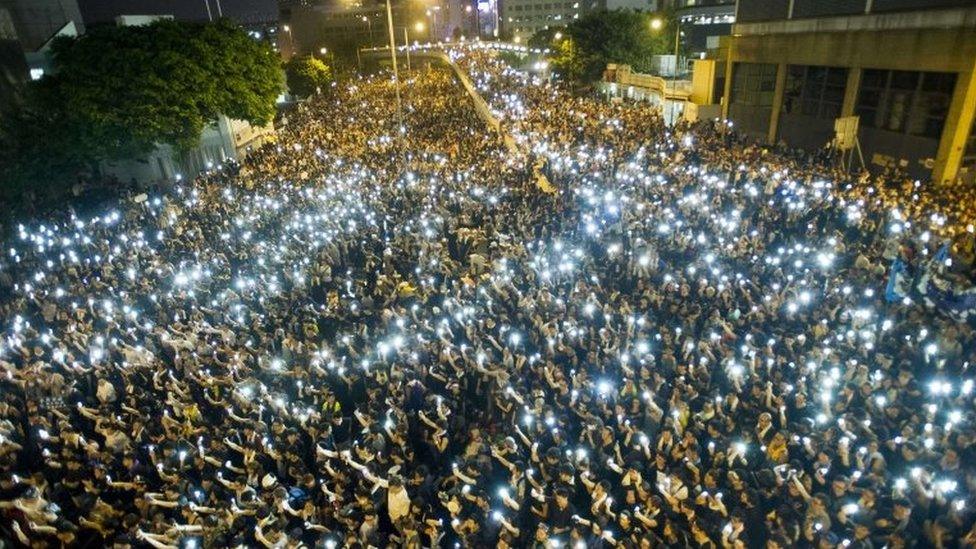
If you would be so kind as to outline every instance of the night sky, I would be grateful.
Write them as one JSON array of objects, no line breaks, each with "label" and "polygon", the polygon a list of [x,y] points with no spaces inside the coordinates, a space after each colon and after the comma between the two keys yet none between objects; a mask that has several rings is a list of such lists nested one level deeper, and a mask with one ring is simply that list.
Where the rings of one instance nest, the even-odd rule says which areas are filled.
[{"label": "night sky", "polygon": [[[119,15],[171,15],[182,20],[207,20],[206,0],[78,0],[85,23],[90,24],[109,22]],[[268,21],[277,19],[277,0],[219,0],[223,15],[244,22]],[[217,14],[217,0],[208,0],[215,18]]]}]

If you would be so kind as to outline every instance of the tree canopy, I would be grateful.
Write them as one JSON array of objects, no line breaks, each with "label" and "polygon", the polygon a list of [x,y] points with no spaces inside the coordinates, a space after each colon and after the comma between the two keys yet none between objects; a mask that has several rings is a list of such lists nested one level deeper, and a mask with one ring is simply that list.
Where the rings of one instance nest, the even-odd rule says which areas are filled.
[{"label": "tree canopy", "polygon": [[566,28],[561,26],[556,27],[550,27],[541,29],[535,32],[527,41],[527,46],[531,48],[538,48],[540,49],[553,48],[566,33]]},{"label": "tree canopy", "polygon": [[[594,80],[598,78],[608,63],[630,64],[637,71],[649,70],[652,56],[673,52],[674,24],[673,18],[662,15],[628,10],[598,10],[587,14],[574,21],[562,32],[563,38],[559,40],[552,39],[556,47],[551,47],[554,67],[559,73],[570,79]],[[650,21],[660,17],[665,23],[661,29],[653,31]]]},{"label": "tree canopy", "polygon": [[204,127],[222,114],[258,125],[269,123],[275,115],[275,101],[284,87],[279,58],[268,44],[251,39],[242,29],[227,21],[199,24],[162,20],[146,26],[97,26],[81,37],[57,39],[52,48],[53,73],[27,86],[25,105],[1,119],[0,144],[3,165],[0,184],[10,187],[25,183],[34,187],[53,183],[57,175],[70,180],[80,168],[95,166],[101,160],[134,157],[149,151],[158,144],[170,144],[181,150],[195,146]]},{"label": "tree canopy", "polygon": [[285,66],[288,87],[292,94],[300,96],[309,96],[320,90],[324,91],[330,85],[334,78],[332,67],[321,59],[310,56],[292,58]]},{"label": "tree canopy", "polygon": [[267,44],[253,40],[242,29],[226,21],[202,25],[163,20],[144,26],[113,26],[97,27],[81,37],[62,39],[54,43],[54,82],[67,113],[91,125],[100,142],[97,156],[109,158],[130,155],[133,151],[150,150],[156,143],[166,143],[183,149],[194,146],[204,126],[222,114],[260,125],[268,123],[275,114],[275,100],[282,90],[280,65],[276,54]]}]

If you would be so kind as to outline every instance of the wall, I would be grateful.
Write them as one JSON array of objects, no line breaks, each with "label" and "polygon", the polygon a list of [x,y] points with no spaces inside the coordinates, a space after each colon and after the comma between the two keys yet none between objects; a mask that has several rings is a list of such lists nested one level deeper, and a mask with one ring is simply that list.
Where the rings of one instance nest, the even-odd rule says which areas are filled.
[{"label": "wall", "polygon": [[976,54],[976,36],[973,29],[960,28],[937,31],[926,29],[840,33],[805,33],[735,37],[733,60],[748,60],[752,62],[785,62],[789,64],[837,66],[905,70],[922,70],[940,72],[958,72],[969,69]]},{"label": "wall", "polygon": [[691,93],[690,100],[694,103],[701,105],[710,104],[715,102],[715,98],[713,94],[715,87],[716,79],[717,61],[712,59],[706,59],[704,60],[695,60],[693,66]]},{"label": "wall", "polygon": [[272,124],[262,127],[254,127],[244,121],[235,120],[222,116],[214,123],[207,126],[202,133],[198,146],[188,151],[181,153],[166,145],[160,145],[148,155],[142,158],[102,163],[103,172],[125,182],[134,181],[139,184],[146,185],[174,180],[178,175],[184,178],[191,178],[228,160],[241,161],[246,157],[250,147],[254,149],[273,136],[274,128]]},{"label": "wall", "polygon": [[[860,137],[866,160],[877,154],[903,160],[915,177],[931,177],[941,181],[952,180],[958,173],[966,140],[976,107],[967,103],[976,102],[976,78],[976,9],[884,14],[876,16],[810,19],[792,21],[736,25],[736,29],[746,33],[732,36],[724,53],[732,63],[726,70],[726,77],[744,63],[846,67],[859,74],[863,68],[950,73],[958,75],[958,82],[941,137],[937,139],[897,133],[862,126]],[[822,145],[830,131],[825,123],[815,123],[796,116],[773,116],[771,111],[735,104],[735,93],[726,111],[739,128],[754,136],[761,137],[763,124],[767,125],[767,136],[779,136],[789,143],[809,147]],[[856,114],[849,108],[856,102],[861,89],[859,79],[852,79],[846,85],[845,115]],[[922,161],[935,158],[934,171],[924,166]],[[733,83],[727,82],[724,94],[727,104]],[[903,28],[912,23],[923,24],[927,28]],[[836,30],[846,28],[859,29],[867,26],[874,30]],[[813,29],[795,33],[796,29]]]},{"label": "wall", "polygon": [[20,41],[24,51],[33,51],[38,49],[69,21],[73,21],[79,34],[84,34],[84,26],[80,10],[76,0],[0,0],[0,11],[8,12],[17,34],[16,38]]},{"label": "wall", "polygon": [[754,22],[775,20],[854,15],[870,13],[901,12],[972,6],[972,0],[740,0],[738,11],[738,22]]}]

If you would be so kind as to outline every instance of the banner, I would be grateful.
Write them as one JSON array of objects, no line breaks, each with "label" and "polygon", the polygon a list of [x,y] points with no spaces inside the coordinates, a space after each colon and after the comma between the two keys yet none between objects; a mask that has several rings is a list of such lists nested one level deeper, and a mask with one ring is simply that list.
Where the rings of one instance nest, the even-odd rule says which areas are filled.
[{"label": "banner", "polygon": [[885,293],[885,298],[889,303],[901,301],[908,296],[910,288],[910,282],[906,264],[900,258],[896,258],[893,262],[890,271],[889,278]]}]

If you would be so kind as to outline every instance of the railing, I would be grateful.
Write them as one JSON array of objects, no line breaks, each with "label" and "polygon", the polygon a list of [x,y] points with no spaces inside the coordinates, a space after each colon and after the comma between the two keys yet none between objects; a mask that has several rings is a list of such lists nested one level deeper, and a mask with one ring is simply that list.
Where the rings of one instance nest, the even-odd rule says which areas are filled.
[{"label": "railing", "polygon": [[631,86],[656,93],[667,99],[682,101],[688,100],[691,94],[691,82],[686,80],[673,80],[650,74],[632,72],[630,65],[609,64],[603,78],[603,82],[617,85],[624,88]]},{"label": "railing", "polygon": [[[410,52],[436,49],[441,50],[447,47],[458,46],[463,46],[526,54],[541,54],[548,53],[549,49],[530,48],[526,46],[513,43],[490,41],[479,41],[436,42],[416,43],[410,45]],[[360,53],[366,53],[389,52],[389,45],[374,47],[359,49]],[[396,46],[397,51],[404,51],[407,46],[400,45]]]}]

